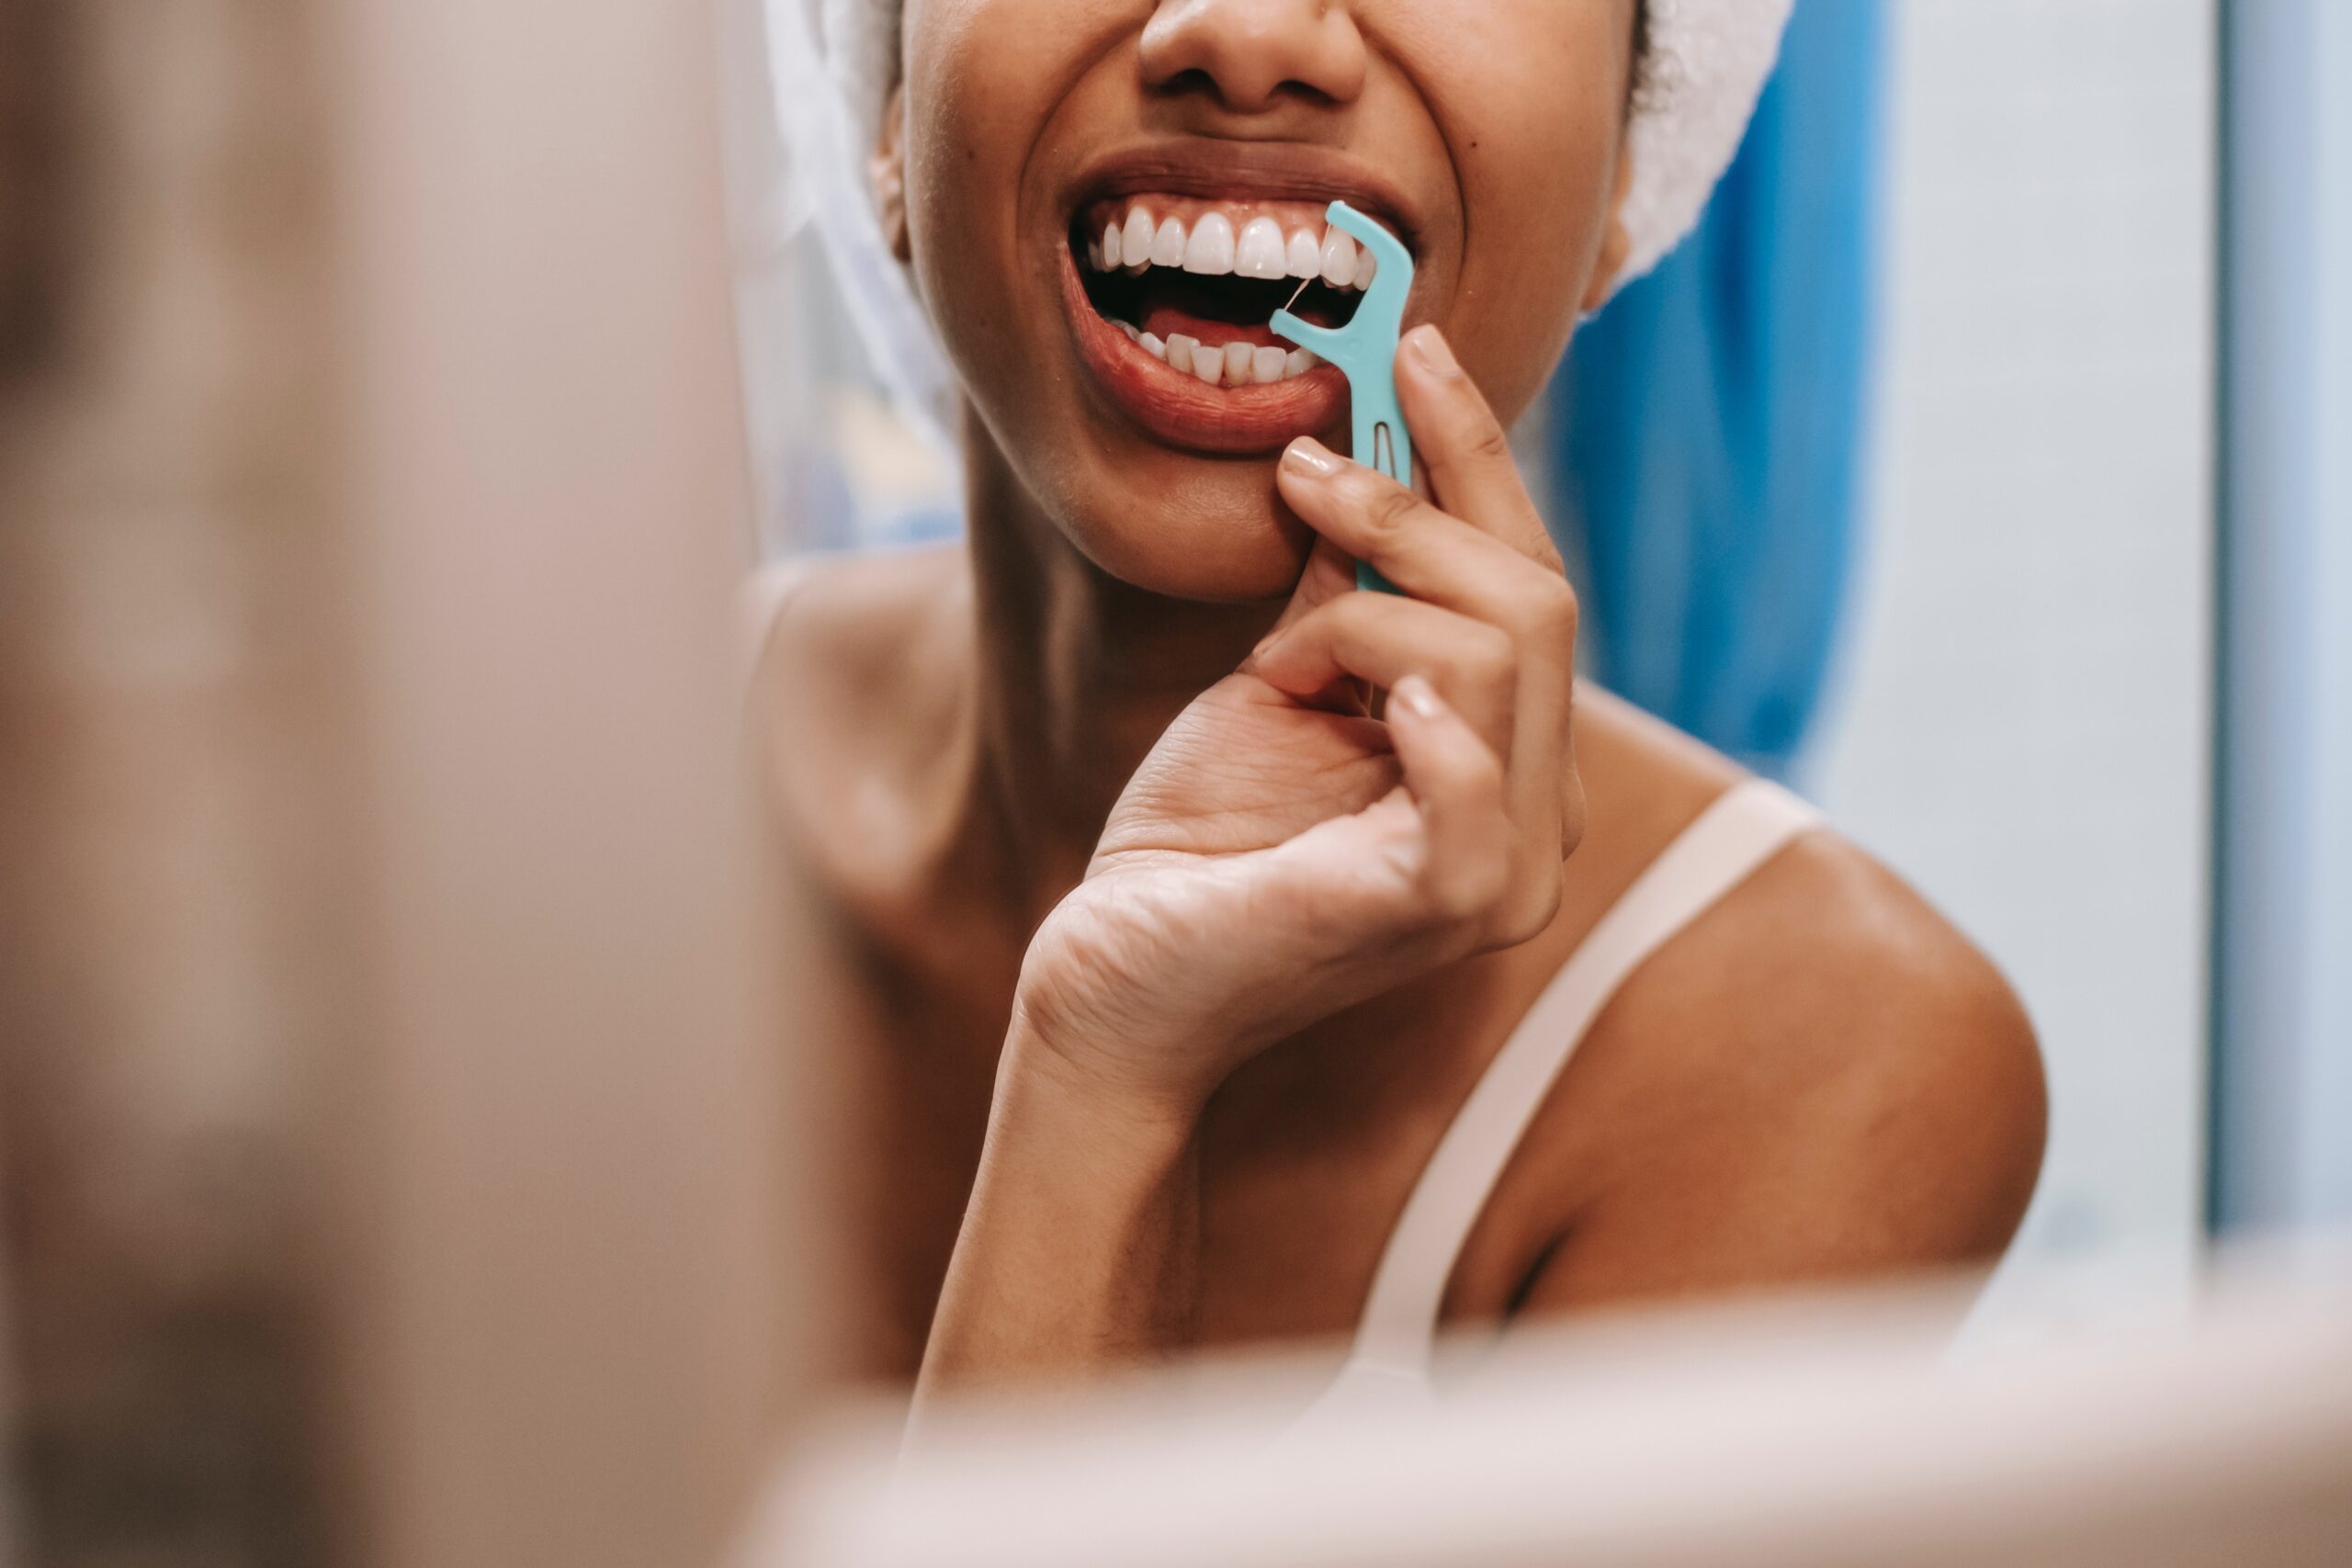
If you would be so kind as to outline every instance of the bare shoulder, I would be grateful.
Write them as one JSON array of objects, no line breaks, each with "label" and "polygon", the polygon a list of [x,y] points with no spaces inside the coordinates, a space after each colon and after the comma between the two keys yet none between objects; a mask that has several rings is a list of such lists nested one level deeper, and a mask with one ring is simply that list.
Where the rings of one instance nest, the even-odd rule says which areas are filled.
[{"label": "bare shoulder", "polygon": [[921,818],[920,803],[943,766],[952,762],[964,689],[959,674],[969,633],[967,580],[960,548],[943,548],[816,558],[797,563],[768,590],[764,628],[750,693],[751,718],[767,802],[785,835],[828,874],[856,882],[879,868],[829,863],[845,854],[894,856],[913,850],[909,829]]},{"label": "bare shoulder", "polygon": [[2016,1230],[2039,1172],[2046,1123],[2046,1089],[2034,1029],[2014,990],[1989,958],[1899,876],[1826,827],[1798,839],[1696,925],[1628,999],[1632,1008],[1697,1022],[1694,1007],[1737,1018],[1762,1108],[1776,1111],[1781,1130],[1753,1139],[1752,1157],[1810,1166],[1844,1198],[1831,1212],[1854,1231],[1841,1240],[1892,1262],[1956,1262],[1996,1256]]},{"label": "bare shoulder", "polygon": [[[1641,966],[1602,1015],[1545,1111],[1554,1134],[1537,1154],[1573,1195],[1562,1223],[1567,1235],[1528,1299],[1532,1306],[1972,1263],[1996,1258],[2018,1224],[2039,1172],[2047,1113],[2041,1064],[2032,1027],[2015,993],[1987,957],[1899,876],[1826,827],[1802,834]],[[1638,735],[1613,760],[1622,783],[1653,777],[1653,793],[1721,792],[1716,771],[1690,754],[1642,758]]]},{"label": "bare shoulder", "polygon": [[960,548],[942,547],[922,549],[799,558],[765,568],[755,585],[766,623],[762,631],[760,690],[772,694],[778,684],[779,665],[796,670],[810,660],[855,680],[870,679],[900,661],[888,656],[906,650],[960,593],[966,581]]}]

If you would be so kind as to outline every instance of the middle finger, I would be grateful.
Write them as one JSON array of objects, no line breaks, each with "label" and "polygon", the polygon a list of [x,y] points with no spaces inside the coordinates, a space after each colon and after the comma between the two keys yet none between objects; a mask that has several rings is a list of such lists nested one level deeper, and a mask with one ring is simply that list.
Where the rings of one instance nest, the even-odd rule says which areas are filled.
[{"label": "middle finger", "polygon": [[1284,452],[1276,481],[1285,502],[1316,532],[1358,559],[1368,561],[1402,592],[1567,650],[1574,645],[1575,596],[1561,574],[1501,539],[1453,516],[1374,469],[1341,459],[1310,438],[1300,438]]},{"label": "middle finger", "polygon": [[1249,668],[1268,683],[1295,697],[1308,698],[1350,677],[1388,689],[1408,675],[1421,675],[1477,731],[1508,767],[1518,741],[1517,690],[1520,660],[1513,639],[1498,627],[1425,602],[1378,592],[1351,592],[1327,602],[1267,638],[1252,654]]}]

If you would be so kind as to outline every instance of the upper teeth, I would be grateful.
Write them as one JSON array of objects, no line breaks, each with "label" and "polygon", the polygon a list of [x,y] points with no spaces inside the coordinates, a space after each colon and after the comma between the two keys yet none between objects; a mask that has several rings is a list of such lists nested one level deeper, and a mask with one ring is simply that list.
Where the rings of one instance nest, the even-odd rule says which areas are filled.
[{"label": "upper teeth", "polygon": [[1375,257],[1338,228],[1295,227],[1286,236],[1275,218],[1262,214],[1239,219],[1215,209],[1197,215],[1189,226],[1178,216],[1155,214],[1148,203],[1138,201],[1106,217],[1100,237],[1088,242],[1087,261],[1097,272],[1121,268],[1138,273],[1150,266],[1172,267],[1204,276],[1234,275],[1261,279],[1318,279],[1338,288],[1368,288],[1375,272]]}]

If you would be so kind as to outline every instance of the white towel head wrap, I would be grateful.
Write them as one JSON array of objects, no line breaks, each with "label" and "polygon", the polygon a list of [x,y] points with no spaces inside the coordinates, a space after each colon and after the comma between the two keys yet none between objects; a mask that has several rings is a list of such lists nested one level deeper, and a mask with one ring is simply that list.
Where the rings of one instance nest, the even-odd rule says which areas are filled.
[{"label": "white towel head wrap", "polygon": [[[951,427],[956,387],[938,342],[906,278],[884,247],[865,186],[865,164],[896,72],[899,0],[764,0],[775,85],[788,163],[787,222],[813,217],[853,320],[899,406],[927,435],[943,440]],[[1649,0],[1649,51],[1629,128],[1634,182],[1622,209],[1632,244],[1618,286],[1647,272],[1691,230],[1738,145],[1775,58],[1792,0]]]}]

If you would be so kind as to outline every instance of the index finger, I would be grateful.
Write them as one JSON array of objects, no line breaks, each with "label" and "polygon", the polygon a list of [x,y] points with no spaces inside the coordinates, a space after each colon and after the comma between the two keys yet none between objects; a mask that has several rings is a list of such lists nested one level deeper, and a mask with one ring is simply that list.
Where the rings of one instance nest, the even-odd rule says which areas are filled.
[{"label": "index finger", "polygon": [[1504,429],[1435,326],[1424,323],[1403,337],[1395,364],[1396,389],[1420,465],[1427,470],[1439,506],[1556,570],[1562,561],[1521,479]]}]

